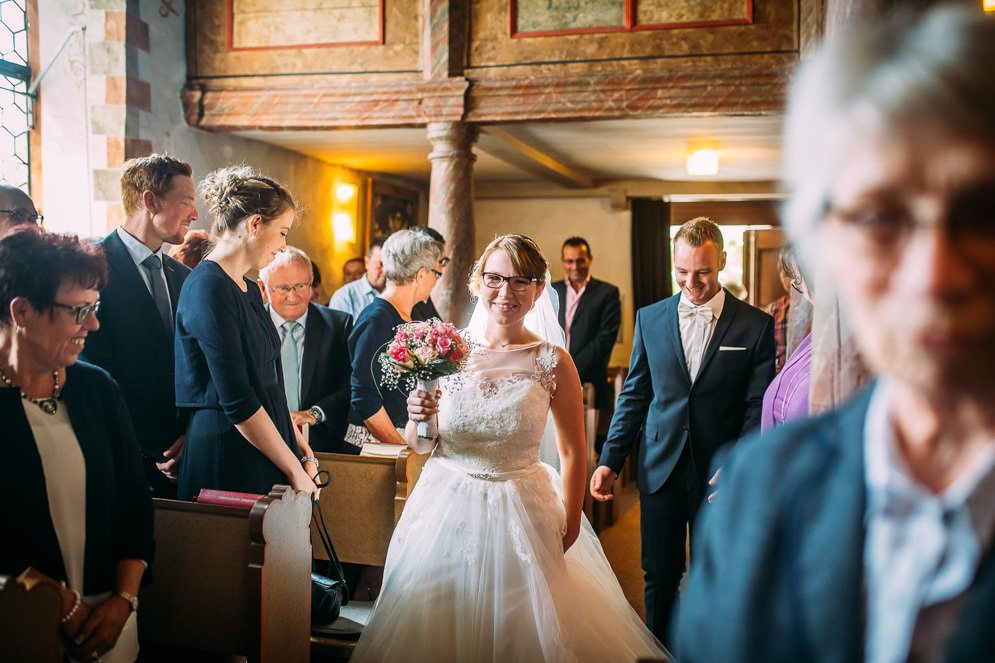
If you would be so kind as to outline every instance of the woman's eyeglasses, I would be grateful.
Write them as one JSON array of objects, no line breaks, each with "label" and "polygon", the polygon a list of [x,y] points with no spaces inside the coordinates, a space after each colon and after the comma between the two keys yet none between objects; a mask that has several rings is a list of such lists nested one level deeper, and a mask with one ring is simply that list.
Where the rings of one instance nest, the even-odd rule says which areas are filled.
[{"label": "woman's eyeglasses", "polygon": [[526,291],[530,285],[538,280],[522,276],[504,276],[499,274],[486,272],[482,274],[482,280],[485,286],[493,289],[497,289],[501,288],[503,283],[507,282],[511,290],[518,292]]},{"label": "woman's eyeglasses", "polygon": [[55,302],[51,305],[60,308],[70,311],[74,313],[76,324],[81,325],[85,324],[91,316],[98,312],[100,305],[100,299],[92,304],[77,306],[71,306]]}]

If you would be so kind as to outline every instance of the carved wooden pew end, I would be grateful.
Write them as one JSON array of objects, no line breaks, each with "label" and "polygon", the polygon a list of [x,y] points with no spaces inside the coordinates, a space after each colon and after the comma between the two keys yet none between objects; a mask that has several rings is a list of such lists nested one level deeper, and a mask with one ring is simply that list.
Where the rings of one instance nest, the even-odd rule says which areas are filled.
[{"label": "carved wooden pew end", "polygon": [[285,486],[274,486],[270,494],[258,500],[251,509],[155,499],[156,556],[151,567],[152,583],[141,594],[139,621],[142,661],[175,660],[165,652],[181,648],[247,656],[248,661],[291,663],[309,661],[310,563],[309,526],[312,507],[308,496]]}]

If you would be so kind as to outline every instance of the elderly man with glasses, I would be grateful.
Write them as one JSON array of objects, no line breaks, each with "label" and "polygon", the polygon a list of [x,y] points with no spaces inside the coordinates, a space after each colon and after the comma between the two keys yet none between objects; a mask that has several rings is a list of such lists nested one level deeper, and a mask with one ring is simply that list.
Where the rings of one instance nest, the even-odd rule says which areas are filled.
[{"label": "elderly man with glasses", "polygon": [[272,262],[260,271],[258,283],[267,295],[269,312],[281,340],[281,357],[285,389],[294,425],[309,424],[309,443],[314,451],[341,453],[350,451],[344,441],[348,420],[351,392],[350,386],[351,366],[347,339],[353,328],[352,316],[345,312],[332,309],[309,302],[312,273],[312,262],[302,250],[288,246],[286,252],[278,253]]}]

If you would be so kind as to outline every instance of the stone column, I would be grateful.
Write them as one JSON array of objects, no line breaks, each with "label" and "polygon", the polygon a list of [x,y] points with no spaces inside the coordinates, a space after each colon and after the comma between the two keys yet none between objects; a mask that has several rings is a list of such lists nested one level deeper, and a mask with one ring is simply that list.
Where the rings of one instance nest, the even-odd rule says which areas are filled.
[{"label": "stone column", "polygon": [[475,256],[473,200],[473,164],[476,158],[471,149],[478,136],[477,126],[461,122],[436,122],[428,124],[427,134],[433,148],[429,156],[432,165],[429,202],[429,226],[439,231],[446,238],[448,254],[451,260],[437,292],[436,303],[443,318],[461,327],[469,321],[470,299],[466,284]]}]

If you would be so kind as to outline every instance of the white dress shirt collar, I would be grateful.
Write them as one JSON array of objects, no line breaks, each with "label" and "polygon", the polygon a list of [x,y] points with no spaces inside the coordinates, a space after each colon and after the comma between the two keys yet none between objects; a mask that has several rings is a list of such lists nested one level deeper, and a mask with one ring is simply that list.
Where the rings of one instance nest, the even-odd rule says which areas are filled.
[{"label": "white dress shirt collar", "polygon": [[867,502],[865,520],[867,528],[863,554],[865,600],[867,604],[866,661],[942,660],[981,559],[991,549],[995,520],[995,439],[971,460],[969,467],[947,488],[936,495],[916,480],[898,449],[896,432],[890,416],[889,393],[892,382],[883,377],[873,391],[864,426],[864,459]]},{"label": "white dress shirt collar", "polygon": [[[700,306],[705,306],[711,309],[715,319],[720,317],[724,307],[725,297],[725,290],[720,287],[717,293],[708,301]],[[688,306],[699,306],[690,301],[686,294],[682,290],[679,303]]]},{"label": "white dress shirt collar", "polygon": [[[270,316],[278,331],[286,320],[283,318],[276,312],[274,307],[271,304],[267,306]],[[302,331],[306,326],[306,322],[309,310],[305,310],[305,312],[295,321],[300,323]]]},{"label": "white dress shirt collar", "polygon": [[127,231],[121,226],[117,227],[117,233],[135,264],[140,267],[144,260],[154,253],[162,260],[163,253],[161,248],[154,252]]}]

